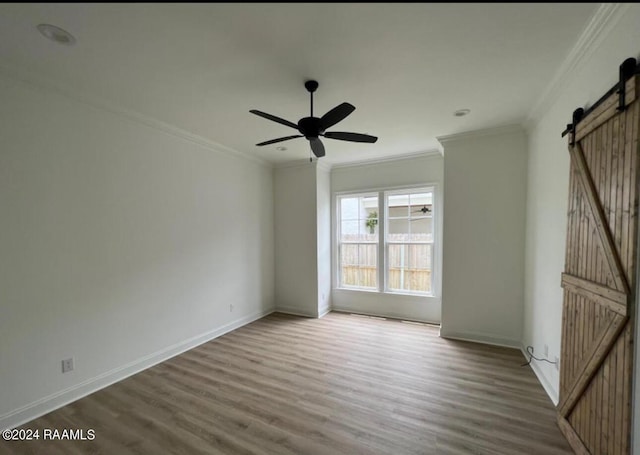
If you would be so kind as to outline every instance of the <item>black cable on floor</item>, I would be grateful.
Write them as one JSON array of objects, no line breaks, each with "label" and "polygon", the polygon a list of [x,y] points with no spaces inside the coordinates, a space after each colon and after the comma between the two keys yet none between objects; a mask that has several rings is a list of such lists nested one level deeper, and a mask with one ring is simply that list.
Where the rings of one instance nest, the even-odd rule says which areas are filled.
[{"label": "black cable on floor", "polygon": [[522,367],[527,366],[531,364],[532,360],[543,361],[544,361],[554,365],[558,362],[553,361],[553,362],[547,359],[543,358],[538,358],[533,355],[533,347],[531,346],[527,346],[526,350],[527,352],[530,356],[529,361],[526,363],[521,365]]}]

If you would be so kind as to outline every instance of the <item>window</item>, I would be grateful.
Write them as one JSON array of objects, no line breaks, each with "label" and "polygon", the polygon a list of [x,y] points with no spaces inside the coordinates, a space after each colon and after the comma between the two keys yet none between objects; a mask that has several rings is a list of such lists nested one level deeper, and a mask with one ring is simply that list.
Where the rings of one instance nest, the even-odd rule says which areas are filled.
[{"label": "window", "polygon": [[433,260],[433,191],[423,190],[413,191],[389,192],[385,194],[385,207],[387,215],[387,226],[385,239],[387,263],[386,270],[386,286],[388,290],[425,294],[431,294],[431,275]]},{"label": "window", "polygon": [[345,195],[338,195],[337,200],[337,279],[339,288],[425,295],[433,295],[434,233],[434,187],[426,187]]},{"label": "window", "polygon": [[338,198],[339,216],[338,233],[339,281],[341,287],[370,289],[374,290],[378,288],[378,228],[379,224],[378,211],[378,194],[373,194],[347,196]]}]

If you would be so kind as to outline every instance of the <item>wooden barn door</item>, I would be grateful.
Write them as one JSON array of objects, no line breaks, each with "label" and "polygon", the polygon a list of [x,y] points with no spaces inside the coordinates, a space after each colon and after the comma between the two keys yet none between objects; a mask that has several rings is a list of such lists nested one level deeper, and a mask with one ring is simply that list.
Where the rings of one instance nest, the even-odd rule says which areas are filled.
[{"label": "wooden barn door", "polygon": [[[576,111],[573,124],[568,127],[570,142],[569,151],[571,160],[565,272],[561,277],[564,291],[560,380],[560,401],[558,407],[558,424],[577,454],[630,454],[633,331],[637,251],[636,243],[638,223],[638,131],[640,102],[636,101],[638,91],[635,60],[631,72],[627,61],[627,74],[621,80],[590,112]],[[618,87],[625,87],[623,94]]]}]

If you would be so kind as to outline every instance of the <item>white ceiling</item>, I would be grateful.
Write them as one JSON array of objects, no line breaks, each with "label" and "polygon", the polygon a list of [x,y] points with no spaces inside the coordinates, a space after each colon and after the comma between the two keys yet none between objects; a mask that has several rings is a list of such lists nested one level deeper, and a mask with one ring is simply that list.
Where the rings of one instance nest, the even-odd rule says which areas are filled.
[{"label": "white ceiling", "polygon": [[[254,143],[297,133],[292,129],[250,114],[249,109],[258,109],[295,122],[309,114],[309,97],[303,85],[306,79],[316,79],[321,84],[314,97],[314,115],[319,116],[345,100],[356,106],[356,111],[330,130],[366,133],[380,137],[376,144],[361,144],[323,139],[328,154],[323,160],[335,164],[436,150],[438,136],[522,122],[552,79],[600,4],[594,3],[464,3],[331,3],[309,4],[300,3],[32,4],[0,4],[0,66],[33,74],[86,95],[169,124],[222,145],[275,163],[309,157],[309,144],[304,138],[258,148]],[[75,46],[63,46],[44,39],[35,28],[40,23],[54,24],[71,32],[77,39]],[[465,117],[453,117],[454,110],[468,108],[472,113]],[[277,145],[285,145],[289,150],[277,151]]]}]

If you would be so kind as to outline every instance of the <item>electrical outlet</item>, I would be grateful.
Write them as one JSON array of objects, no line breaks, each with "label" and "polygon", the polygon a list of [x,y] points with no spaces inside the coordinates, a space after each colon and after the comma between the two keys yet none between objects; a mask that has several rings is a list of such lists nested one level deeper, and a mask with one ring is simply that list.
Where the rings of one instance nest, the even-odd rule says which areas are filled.
[{"label": "electrical outlet", "polygon": [[62,373],[66,373],[73,370],[74,368],[74,361],[73,357],[68,359],[62,360]]},{"label": "electrical outlet", "polygon": [[549,352],[548,346],[546,343],[544,346],[544,357],[547,358],[548,358]]},{"label": "electrical outlet", "polygon": [[555,369],[558,370],[559,370],[559,359],[556,355],[555,360]]}]

